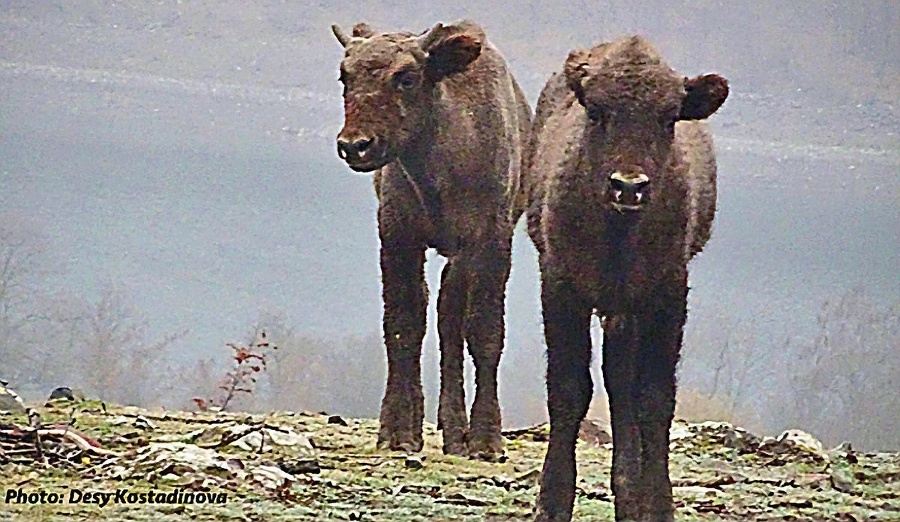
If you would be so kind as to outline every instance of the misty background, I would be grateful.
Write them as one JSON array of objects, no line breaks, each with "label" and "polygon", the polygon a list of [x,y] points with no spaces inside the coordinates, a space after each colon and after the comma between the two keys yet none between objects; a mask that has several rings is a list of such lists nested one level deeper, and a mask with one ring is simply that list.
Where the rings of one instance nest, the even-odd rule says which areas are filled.
[{"label": "misty background", "polygon": [[[719,208],[710,244],[691,265],[690,313],[679,376],[681,416],[734,421],[767,434],[798,426],[832,444],[847,440],[870,449],[900,449],[900,118],[900,3],[884,0],[799,5],[788,0],[603,2],[439,2],[371,0],[340,8],[323,1],[78,1],[0,0],[0,375],[28,399],[40,400],[55,386],[70,385],[93,397],[151,406],[192,407],[192,397],[212,394],[231,361],[227,342],[250,342],[262,328],[279,347],[253,396],[244,396],[235,406],[248,409],[324,410],[345,415],[377,416],[385,374],[374,194],[370,177],[353,174],[337,157],[333,142],[343,120],[337,69],[343,53],[328,26],[368,21],[377,29],[423,31],[436,22],[468,17],[478,21],[509,62],[532,105],[549,74],[559,68],[570,50],[624,34],[642,32],[685,76],[715,71],[730,79],[732,94],[712,120],[719,160]],[[501,364],[500,398],[506,426],[519,426],[546,421],[543,346],[536,254],[520,223],[515,239],[507,306],[508,342]],[[438,364],[434,306],[443,259],[430,254],[427,269],[432,302],[423,358],[427,417],[435,418]],[[595,368],[596,415],[605,414],[599,368]]]}]

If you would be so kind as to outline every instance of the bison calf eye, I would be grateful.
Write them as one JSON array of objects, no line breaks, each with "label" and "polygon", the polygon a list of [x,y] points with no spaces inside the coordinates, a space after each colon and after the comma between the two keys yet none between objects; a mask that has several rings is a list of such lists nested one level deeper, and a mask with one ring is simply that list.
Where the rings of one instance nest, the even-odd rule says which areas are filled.
[{"label": "bison calf eye", "polygon": [[408,71],[401,71],[395,76],[395,80],[396,84],[399,88],[404,90],[413,88],[417,83],[417,77],[414,72]]}]

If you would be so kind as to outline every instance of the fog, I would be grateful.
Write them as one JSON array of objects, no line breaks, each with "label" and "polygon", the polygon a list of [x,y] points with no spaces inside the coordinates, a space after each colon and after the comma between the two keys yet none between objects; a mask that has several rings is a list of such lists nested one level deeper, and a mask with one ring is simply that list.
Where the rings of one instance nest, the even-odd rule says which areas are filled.
[{"label": "fog", "polygon": [[[699,2],[572,2],[563,8],[550,2],[444,3],[373,0],[345,8],[310,2],[54,1],[0,1],[0,276],[0,374],[29,399],[42,398],[55,386],[68,385],[104,399],[187,408],[192,397],[213,389],[230,362],[225,343],[245,340],[258,328],[268,328],[281,348],[274,367],[242,406],[251,409],[307,409],[376,417],[385,378],[375,199],[370,176],[355,175],[337,158],[332,140],[343,123],[337,68],[343,53],[328,26],[368,21],[378,29],[424,30],[435,22],[467,17],[477,20],[508,60],[533,105],[547,75],[560,67],[569,50],[621,34],[643,32],[685,76],[714,71],[730,79],[732,95],[712,120],[719,160],[719,209],[708,248],[691,264],[690,311],[679,378],[695,408],[684,415],[722,417],[768,433],[796,425],[834,444],[846,439],[876,449],[900,449],[900,363],[900,175],[900,4],[884,1],[800,6],[785,0],[742,3]],[[507,302],[508,342],[501,365],[500,398],[507,426],[544,422],[544,365],[536,253],[519,223]],[[432,302],[423,358],[427,418],[435,419],[438,373],[434,305],[442,259],[431,252],[427,268]]]}]

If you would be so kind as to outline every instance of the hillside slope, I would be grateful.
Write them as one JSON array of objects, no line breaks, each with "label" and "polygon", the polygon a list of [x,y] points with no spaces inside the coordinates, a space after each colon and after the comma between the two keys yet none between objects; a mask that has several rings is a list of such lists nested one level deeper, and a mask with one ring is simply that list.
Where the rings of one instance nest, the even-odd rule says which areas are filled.
[{"label": "hillside slope", "polygon": [[[124,520],[165,522],[185,519],[209,521],[346,520],[389,521],[528,520],[545,445],[546,426],[507,432],[507,458],[498,463],[477,462],[441,455],[437,430],[428,425],[425,452],[414,457],[375,451],[376,421],[344,418],[322,414],[276,412],[266,415],[145,410],[86,401],[38,408],[42,436],[38,445],[25,414],[0,414],[0,488],[5,502],[0,503],[0,518],[8,520]],[[798,431],[777,439],[760,439],[739,428],[721,423],[690,424],[677,422],[672,431],[672,471],[679,521],[731,520],[900,520],[900,454],[860,454],[845,446],[824,452],[815,440]],[[576,521],[613,520],[613,511],[608,482],[611,448],[586,432],[579,446],[579,471]]]}]

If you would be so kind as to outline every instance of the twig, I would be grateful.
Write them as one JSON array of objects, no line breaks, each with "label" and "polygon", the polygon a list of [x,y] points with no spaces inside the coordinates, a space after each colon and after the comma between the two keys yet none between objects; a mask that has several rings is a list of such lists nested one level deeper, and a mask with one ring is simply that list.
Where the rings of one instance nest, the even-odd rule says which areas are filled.
[{"label": "twig", "polygon": [[43,454],[40,434],[40,430],[36,430],[35,435],[34,444],[38,460],[42,462],[46,462]]},{"label": "twig", "polygon": [[33,409],[29,408],[26,410],[30,426],[35,434],[34,445],[37,457],[37,460],[46,463],[42,446],[41,437],[40,438],[41,418],[39,412]]},{"label": "twig", "polygon": [[[93,453],[99,455],[116,456],[120,456],[117,452],[93,446],[86,440],[79,435],[67,429],[41,429],[32,431],[38,437],[45,436],[60,437],[74,443],[77,447],[83,451]],[[15,436],[21,434],[11,430],[0,430],[0,435],[10,435]]]}]

